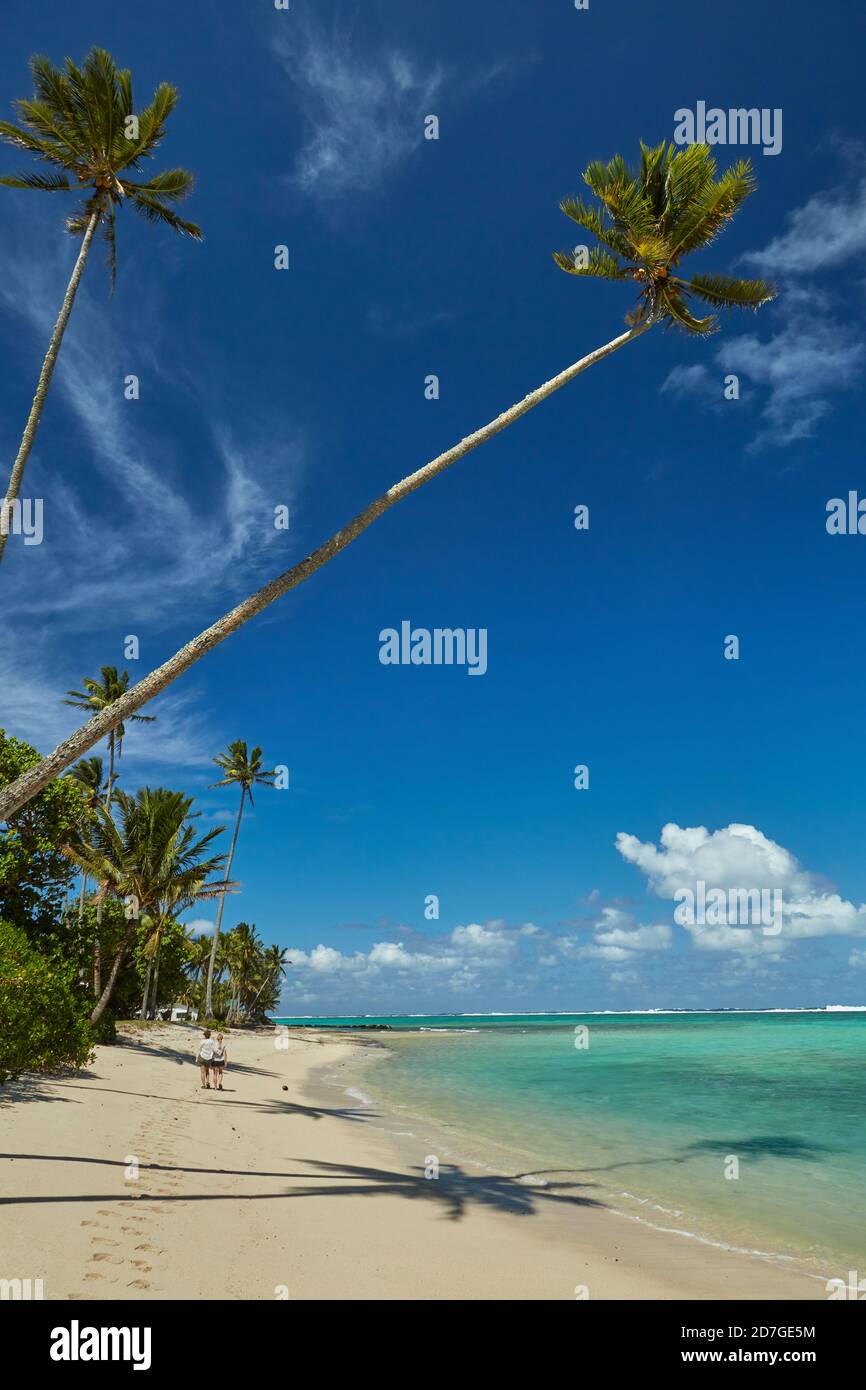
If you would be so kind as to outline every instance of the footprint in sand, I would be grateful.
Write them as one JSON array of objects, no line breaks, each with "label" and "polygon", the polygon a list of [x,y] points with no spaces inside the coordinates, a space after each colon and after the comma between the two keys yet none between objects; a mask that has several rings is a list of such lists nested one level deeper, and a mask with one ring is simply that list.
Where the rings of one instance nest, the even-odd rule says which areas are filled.
[{"label": "footprint in sand", "polygon": [[105,1237],[93,1237],[91,1240],[91,1244],[97,1244],[106,1245],[112,1247],[117,1247],[118,1242]]},{"label": "footprint in sand", "polygon": [[107,1229],[104,1223],[88,1220],[84,1220],[80,1222],[80,1227],[91,1227],[99,1229]]},{"label": "footprint in sand", "polygon": [[145,1251],[158,1254],[164,1254],[164,1250],[158,1248],[148,1243],[141,1243],[135,1246],[135,1251]]},{"label": "footprint in sand", "polygon": [[100,1262],[109,1261],[116,1264],[123,1262],[119,1257],[112,1255],[108,1252],[98,1252],[90,1255],[90,1262]]},{"label": "footprint in sand", "polygon": [[152,1266],[148,1265],[145,1261],[139,1260],[130,1261],[134,1267],[146,1273],[152,1272]]},{"label": "footprint in sand", "polygon": [[151,1286],[150,1281],[140,1278],[129,1282],[128,1287],[132,1287],[144,1289],[149,1289]]}]

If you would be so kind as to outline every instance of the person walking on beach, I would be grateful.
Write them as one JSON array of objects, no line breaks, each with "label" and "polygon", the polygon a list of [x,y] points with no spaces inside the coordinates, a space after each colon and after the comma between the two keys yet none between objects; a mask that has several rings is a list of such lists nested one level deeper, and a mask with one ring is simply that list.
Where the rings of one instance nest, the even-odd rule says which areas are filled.
[{"label": "person walking on beach", "polygon": [[212,1067],[215,1045],[209,1029],[205,1029],[202,1039],[198,1047],[196,1059],[200,1067],[201,1089],[206,1089],[210,1087],[210,1071]]},{"label": "person walking on beach", "polygon": [[227,1051],[222,1034],[218,1033],[215,1040],[211,1065],[211,1070],[213,1081],[213,1088],[221,1091],[223,1087],[223,1075],[227,1060]]}]

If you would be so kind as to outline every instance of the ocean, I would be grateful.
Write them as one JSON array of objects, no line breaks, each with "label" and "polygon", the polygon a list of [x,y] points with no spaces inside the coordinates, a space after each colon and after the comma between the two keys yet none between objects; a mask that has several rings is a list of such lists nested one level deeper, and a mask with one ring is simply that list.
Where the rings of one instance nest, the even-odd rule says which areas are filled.
[{"label": "ocean", "polygon": [[538,1175],[539,1182],[581,1184],[578,1190],[639,1221],[798,1266],[823,1278],[866,1275],[866,1011],[837,1010],[807,1012],[420,1016],[276,1020],[344,1028],[380,1022],[394,1031],[367,1035],[383,1043],[343,1076],[353,1093],[381,1103],[421,1142],[432,1133],[447,1145],[442,1161]]}]

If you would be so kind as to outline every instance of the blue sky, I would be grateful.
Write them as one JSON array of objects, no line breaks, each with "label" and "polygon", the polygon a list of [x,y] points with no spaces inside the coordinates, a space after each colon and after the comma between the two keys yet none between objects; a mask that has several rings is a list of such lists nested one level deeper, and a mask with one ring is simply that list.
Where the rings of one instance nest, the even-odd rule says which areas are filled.
[{"label": "blue sky", "polygon": [[[782,152],[719,146],[720,165],[751,155],[760,189],[699,267],[775,278],[783,293],[756,317],[731,318],[708,343],[654,330],[590,372],[386,516],[331,565],[204,660],[151,708],[158,723],[128,731],[121,781],[185,787],[208,820],[230,820],[234,797],[211,789],[210,757],[242,737],[291,770],[288,791],[262,791],[243,827],[235,874],[244,887],[225,912],[294,951],[284,1007],[299,1012],[787,1005],[866,1002],[862,601],[866,538],[827,536],[826,501],[866,487],[862,453],[866,204],[860,59],[866,16],[845,3],[756,7],[740,0],[688,17],[666,0],[594,0],[586,13],[561,0],[530,5],[292,2],[288,13],[272,5],[10,3],[2,17],[1,101],[29,94],[28,55],[81,56],[96,42],[132,69],[139,102],[164,78],[182,91],[159,167],[186,164],[198,177],[187,211],[206,231],[201,247],[123,215],[117,295],[110,300],[101,248],[90,260],[28,474],[29,495],[46,499],[44,543],[6,549],[0,721],[46,751],[76,723],[60,695],[108,662],[141,676],[258,584],[303,556],[376,494],[622,328],[629,289],[564,277],[549,254],[580,239],[557,208],[589,161],[672,135],[679,107],[782,109]],[[0,448],[11,459],[75,251],[62,229],[63,197],[0,190]],[[697,877],[724,887],[783,887],[789,909],[780,939],[752,930],[695,933],[674,924],[672,891]],[[417,627],[486,628],[489,670],[381,665],[378,633],[407,619]],[[727,373],[740,376],[740,400],[722,399]],[[123,640],[138,634],[141,660],[124,662]],[[124,400],[126,374],[140,376],[141,400]],[[740,661],[723,659],[723,639],[738,634]],[[575,505],[590,507],[589,531],[573,528]],[[590,767],[589,790],[574,790],[575,765]],[[272,526],[277,505],[290,506],[289,531]],[[439,116],[439,140],[423,139],[426,115]],[[273,268],[278,244],[289,246],[290,270]],[[439,400],[424,399],[427,375],[440,377]],[[21,164],[4,146],[3,172]]]}]

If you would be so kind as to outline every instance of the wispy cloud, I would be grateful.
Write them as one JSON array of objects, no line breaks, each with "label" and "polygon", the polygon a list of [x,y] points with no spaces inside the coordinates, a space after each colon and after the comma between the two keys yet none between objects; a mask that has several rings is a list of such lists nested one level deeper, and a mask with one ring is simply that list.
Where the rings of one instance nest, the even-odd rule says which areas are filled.
[{"label": "wispy cloud", "polygon": [[[87,718],[86,714],[62,703],[67,689],[80,689],[82,672],[70,656],[61,663],[56,652],[46,643],[33,643],[23,653],[4,646],[0,652],[0,726],[44,752],[56,746]],[[147,713],[156,717],[153,723],[138,725],[129,720],[122,750],[121,785],[135,786],[146,773],[164,776],[167,770],[183,769],[188,776],[200,768],[203,783],[211,780],[213,751],[224,743],[223,732],[215,727],[212,718],[204,712],[194,689],[175,689],[149,702]],[[132,682],[140,675],[131,662],[129,667]],[[95,747],[92,754],[105,756],[104,747]]]},{"label": "wispy cloud", "polygon": [[[510,59],[494,59],[473,72],[451,72],[439,63],[424,63],[392,46],[362,46],[351,26],[336,19],[329,25],[309,18],[276,35],[271,48],[290,80],[292,98],[299,108],[306,127],[305,138],[288,178],[304,193],[326,202],[349,192],[370,192],[405,165],[425,140],[424,122],[427,115],[442,115],[436,106],[446,98],[452,106],[511,73],[519,65]],[[536,55],[528,55],[520,63],[535,61]]]},{"label": "wispy cloud", "polygon": [[[233,424],[208,399],[208,383],[170,382],[159,364],[164,342],[136,343],[133,352],[119,340],[104,305],[81,288],[52,384],[51,425],[44,426],[27,474],[27,494],[44,498],[44,542],[6,566],[11,611],[28,621],[50,612],[79,632],[103,628],[111,614],[130,632],[129,622],[159,623],[205,597],[208,604],[283,559],[290,564],[291,535],[274,527],[274,506],[293,503],[303,467],[303,446],[286,421],[276,420],[267,432],[259,422],[247,433],[244,420]],[[5,239],[0,305],[23,321],[35,371],[52,326],[68,266],[60,253],[46,262],[12,234]],[[154,423],[145,394],[155,378],[167,411],[195,409],[200,423],[193,459]],[[131,356],[142,383],[143,401],[126,401],[122,389]],[[60,444],[55,423],[58,396],[72,427]]]},{"label": "wispy cloud", "polygon": [[743,259],[753,265],[760,273],[780,276],[792,274],[801,275],[840,265],[862,255],[866,249],[866,178],[855,187],[815,194],[803,206],[790,213],[785,233],[770,241],[765,248],[747,253]]},{"label": "wispy cloud", "polygon": [[281,34],[273,42],[273,49],[291,81],[292,91],[307,125],[307,139],[298,155],[291,178],[303,192],[323,198],[374,188],[406,160],[424,140],[423,121],[441,88],[443,73],[439,65],[425,70],[395,49],[374,55],[361,54],[351,33],[335,24],[329,29],[313,22],[292,28],[291,35]]},{"label": "wispy cloud", "polygon": [[[715,352],[715,361],[722,372],[736,374],[754,385],[761,394],[760,422],[749,449],[789,446],[812,436],[821,420],[831,411],[834,397],[854,387],[863,371],[866,348],[859,332],[843,320],[834,294],[815,280],[818,273],[841,268],[861,256],[866,248],[866,178],[853,187],[816,194],[789,215],[786,230],[763,248],[746,253],[742,259],[751,269],[780,282],[779,301],[767,311],[777,330],[766,337],[754,332],[724,338]],[[721,380],[702,364],[674,367],[660,389],[696,399],[711,407],[721,401]]]}]

